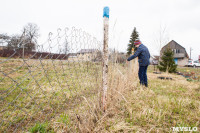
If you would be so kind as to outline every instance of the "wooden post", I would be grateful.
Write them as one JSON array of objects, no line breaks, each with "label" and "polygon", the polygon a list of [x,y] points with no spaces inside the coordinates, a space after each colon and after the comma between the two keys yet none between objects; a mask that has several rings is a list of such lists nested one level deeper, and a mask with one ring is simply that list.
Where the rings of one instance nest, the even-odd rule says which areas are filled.
[{"label": "wooden post", "polygon": [[22,41],[23,50],[22,53],[23,51],[22,55],[23,57],[22,57],[24,61],[24,52],[25,39],[25,29],[22,35],[22,39],[21,37]]},{"label": "wooden post", "polygon": [[[129,78],[131,82],[136,81],[138,73],[139,66],[138,62],[138,58],[134,58],[136,59],[131,60],[128,65],[128,80]],[[132,48],[132,56],[134,53],[134,48]]]},{"label": "wooden post", "polygon": [[109,21],[109,7],[104,7],[103,13],[104,27],[104,39],[103,44],[104,42],[103,46],[104,44],[103,49],[103,74],[102,78],[103,82],[101,83],[103,83],[102,88],[103,86],[103,96],[102,100],[103,108],[104,112],[106,109],[107,93],[108,85],[108,37]]}]

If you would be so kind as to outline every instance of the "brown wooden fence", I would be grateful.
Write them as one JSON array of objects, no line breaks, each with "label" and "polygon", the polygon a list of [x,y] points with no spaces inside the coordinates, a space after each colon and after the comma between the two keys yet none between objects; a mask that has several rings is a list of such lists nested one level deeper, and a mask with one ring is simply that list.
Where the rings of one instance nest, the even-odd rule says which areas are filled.
[{"label": "brown wooden fence", "polygon": [[[59,54],[55,53],[43,52],[25,51],[24,52],[23,54],[23,50],[19,49],[20,50],[14,50],[2,49],[4,50],[0,50],[0,57],[4,57],[19,58],[23,58],[23,57],[25,58],[36,59],[40,58],[45,59],[61,59],[65,60],[68,59],[69,55],[70,54]],[[24,57],[23,55],[24,53]]]}]

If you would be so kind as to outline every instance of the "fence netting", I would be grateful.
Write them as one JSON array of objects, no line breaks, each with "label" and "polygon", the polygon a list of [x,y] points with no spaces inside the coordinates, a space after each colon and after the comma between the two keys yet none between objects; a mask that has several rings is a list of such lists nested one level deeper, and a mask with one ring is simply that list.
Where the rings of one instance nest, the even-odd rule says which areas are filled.
[{"label": "fence netting", "polygon": [[[26,43],[22,39],[20,42],[22,47],[15,48],[7,50],[1,50],[0,68],[0,132],[21,132],[25,131],[32,132],[37,132],[43,129],[48,132],[66,132],[91,131],[90,127],[95,127],[95,123],[98,123],[101,119],[99,115],[102,114],[100,104],[101,98],[100,93],[102,89],[102,50],[103,46],[102,41],[99,41],[83,30],[72,27],[63,30],[59,29],[56,34],[49,33],[49,37],[45,43],[36,46],[35,51],[30,51],[26,50]],[[113,65],[109,65],[110,72],[109,77],[109,88],[114,88],[112,95],[120,91],[114,90],[119,84],[119,80],[126,82],[124,64],[125,57],[126,56],[114,53],[110,55],[109,64],[115,64]],[[117,72],[119,76],[115,79],[116,73]]]},{"label": "fence netting", "polygon": [[[97,93],[101,84],[100,75],[101,77],[101,43],[87,33],[79,29],[74,28],[70,29],[66,28],[63,32],[59,29],[57,35],[53,36],[50,32],[47,42],[41,45],[37,45],[35,52],[23,50],[21,48],[9,50],[9,57],[2,59],[0,63],[1,67],[1,77],[0,81],[1,85],[1,107],[0,105],[1,113],[1,127],[2,131],[14,131],[24,130],[34,123],[42,123],[51,120],[58,119],[54,121],[62,121],[63,118],[67,122],[71,121],[68,114],[72,113],[76,116],[81,109],[77,106],[81,106],[83,98],[81,97],[90,97],[93,93]],[[57,114],[62,115],[64,116],[57,116]],[[0,54],[4,54],[7,52],[3,52]],[[67,113],[64,111],[70,111]]]}]

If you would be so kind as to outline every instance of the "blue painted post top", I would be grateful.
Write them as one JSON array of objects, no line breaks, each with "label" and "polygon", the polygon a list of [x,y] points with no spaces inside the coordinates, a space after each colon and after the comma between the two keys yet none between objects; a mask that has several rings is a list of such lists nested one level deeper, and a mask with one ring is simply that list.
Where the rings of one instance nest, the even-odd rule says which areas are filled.
[{"label": "blue painted post top", "polygon": [[103,12],[103,17],[105,17],[109,18],[109,7],[105,6],[107,7],[104,7]]}]

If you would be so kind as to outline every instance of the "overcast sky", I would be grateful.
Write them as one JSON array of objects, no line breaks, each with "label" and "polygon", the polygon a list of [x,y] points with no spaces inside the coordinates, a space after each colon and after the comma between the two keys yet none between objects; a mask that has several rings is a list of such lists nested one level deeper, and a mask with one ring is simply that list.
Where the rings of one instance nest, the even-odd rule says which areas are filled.
[{"label": "overcast sky", "polygon": [[[148,47],[152,55],[158,55],[159,47],[159,39],[164,43],[163,45],[169,41],[174,40],[185,48],[189,54],[190,47],[192,47],[192,58],[197,59],[200,54],[200,0],[0,0],[1,5],[0,8],[0,33],[6,33],[9,35],[20,33],[24,25],[28,23],[36,23],[40,28],[40,36],[39,43],[43,42],[47,37],[49,32],[56,33],[57,28],[62,28],[75,26],[76,28],[80,28],[94,36],[99,40],[102,40],[103,32],[103,7],[109,6],[110,10],[110,21],[109,19],[110,27],[109,31],[110,39],[109,37],[110,43],[109,44],[111,48],[115,48],[121,51],[126,51],[130,36],[135,26],[139,33],[141,41]],[[160,39],[160,32],[165,29],[165,31]]]}]

